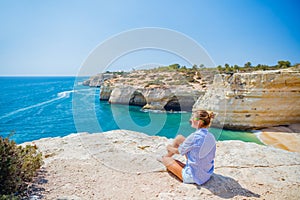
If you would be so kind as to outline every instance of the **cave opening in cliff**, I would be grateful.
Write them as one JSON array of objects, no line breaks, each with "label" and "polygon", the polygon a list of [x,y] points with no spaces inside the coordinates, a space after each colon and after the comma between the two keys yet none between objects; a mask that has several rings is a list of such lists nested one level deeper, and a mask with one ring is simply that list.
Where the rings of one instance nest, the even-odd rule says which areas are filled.
[{"label": "cave opening in cliff", "polygon": [[181,111],[181,107],[177,97],[175,95],[171,100],[170,99],[164,107],[165,110],[168,111]]},{"label": "cave opening in cliff", "polygon": [[138,91],[135,91],[131,96],[129,101],[129,105],[141,106],[142,107],[146,105],[147,104],[146,99],[142,93]]}]

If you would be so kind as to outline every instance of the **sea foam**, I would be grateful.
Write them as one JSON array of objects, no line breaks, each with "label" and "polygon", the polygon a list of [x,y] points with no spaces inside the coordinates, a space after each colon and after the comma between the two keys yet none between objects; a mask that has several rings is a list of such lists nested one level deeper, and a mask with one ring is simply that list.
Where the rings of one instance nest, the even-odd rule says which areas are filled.
[{"label": "sea foam", "polygon": [[22,108],[19,109],[8,113],[2,116],[0,116],[0,120],[14,115],[24,111],[28,110],[45,105],[49,104],[58,100],[65,98],[69,98],[71,93],[75,91],[73,90],[69,91],[65,91],[57,93],[57,97],[46,101],[42,102],[29,106]]}]

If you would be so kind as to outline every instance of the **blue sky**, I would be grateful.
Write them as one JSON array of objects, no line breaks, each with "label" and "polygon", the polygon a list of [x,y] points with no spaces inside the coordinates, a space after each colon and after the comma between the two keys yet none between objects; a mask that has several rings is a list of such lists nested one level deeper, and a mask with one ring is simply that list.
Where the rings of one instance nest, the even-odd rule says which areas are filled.
[{"label": "blue sky", "polygon": [[[36,0],[20,1],[10,1],[0,0],[0,75],[76,75],[84,61],[92,50],[107,39],[122,32],[133,29],[147,27],[157,27],[171,29],[184,34],[193,39],[207,51],[216,65],[228,63],[242,65],[249,60],[253,65],[260,64],[274,65],[279,60],[289,60],[293,64],[300,63],[300,22],[298,14],[300,2],[296,0],[214,0],[176,1],[172,0],[160,1],[156,0],[148,1],[144,0],[114,1],[98,1],[84,0],[78,1],[56,0],[40,1]],[[179,61],[171,56],[148,55],[147,62],[166,64]],[[137,63],[142,64],[143,60],[138,62],[134,59],[140,59],[144,56],[131,57],[115,64],[126,66],[133,66]]]}]

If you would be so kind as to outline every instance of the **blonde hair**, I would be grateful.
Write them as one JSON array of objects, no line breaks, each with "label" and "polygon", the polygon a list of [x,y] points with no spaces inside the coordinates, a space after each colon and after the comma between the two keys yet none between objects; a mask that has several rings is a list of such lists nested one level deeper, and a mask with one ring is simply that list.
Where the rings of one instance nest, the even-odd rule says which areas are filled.
[{"label": "blonde hair", "polygon": [[203,121],[203,127],[208,127],[210,126],[212,121],[215,116],[215,114],[211,111],[202,110],[198,110],[194,112],[193,113],[193,118],[196,118]]}]

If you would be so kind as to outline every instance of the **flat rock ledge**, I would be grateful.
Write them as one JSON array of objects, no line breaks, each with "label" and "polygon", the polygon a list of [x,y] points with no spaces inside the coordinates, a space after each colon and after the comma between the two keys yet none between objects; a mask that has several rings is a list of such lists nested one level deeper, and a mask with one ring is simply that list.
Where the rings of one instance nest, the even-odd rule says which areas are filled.
[{"label": "flat rock ledge", "polygon": [[[144,134],[126,130],[116,130],[102,133],[92,134],[85,133],[75,134],[60,138],[48,138],[35,141],[30,143],[36,144],[44,156],[44,164],[39,178],[34,186],[39,192],[31,197],[34,199],[74,199],[185,199],[189,200],[198,199],[286,199],[300,199],[300,154],[257,144],[238,141],[228,141],[218,142],[215,163],[215,173],[207,183],[201,186],[190,184],[183,184],[165,170],[164,166],[156,160],[156,156],[164,154],[166,144],[171,143],[171,139],[155,136],[148,136]],[[176,158],[183,161],[181,156]]]}]

